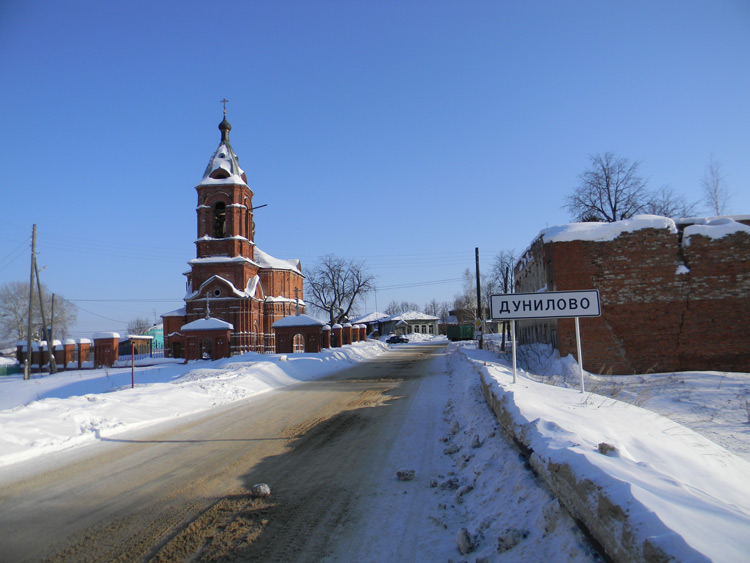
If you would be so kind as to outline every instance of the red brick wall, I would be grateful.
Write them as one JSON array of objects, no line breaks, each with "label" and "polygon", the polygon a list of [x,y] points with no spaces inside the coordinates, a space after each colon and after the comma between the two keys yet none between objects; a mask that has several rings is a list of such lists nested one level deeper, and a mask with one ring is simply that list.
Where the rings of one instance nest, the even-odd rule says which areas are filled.
[{"label": "red brick wall", "polygon": [[[689,245],[685,247],[685,261],[690,269],[685,306],[685,313],[681,329],[680,354],[682,369],[714,369],[732,371],[750,371],[750,325],[747,318],[750,311],[750,236],[745,233],[736,233],[719,239],[712,239],[702,236],[691,236]],[[708,364],[714,367],[700,367]]]},{"label": "red brick wall", "polygon": [[[613,241],[577,241],[533,244],[517,275],[519,291],[535,291],[541,279],[546,279],[548,290],[598,289],[600,293],[602,317],[580,319],[584,367],[592,372],[617,374],[693,370],[750,371],[750,327],[744,317],[750,309],[750,235],[738,233],[718,239],[693,235],[688,246],[680,245],[680,235],[665,229],[649,229],[623,233]],[[574,321],[570,318],[544,322],[556,327],[558,349],[563,356],[576,353]],[[519,333],[531,338],[530,328],[541,325],[542,321],[519,321]],[[678,264],[683,263],[690,269],[687,273],[678,273]]]}]

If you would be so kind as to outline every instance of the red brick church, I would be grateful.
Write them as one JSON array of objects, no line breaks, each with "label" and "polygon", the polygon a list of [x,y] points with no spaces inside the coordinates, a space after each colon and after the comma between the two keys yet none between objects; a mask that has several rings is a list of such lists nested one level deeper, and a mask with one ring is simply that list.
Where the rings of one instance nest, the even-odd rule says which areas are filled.
[{"label": "red brick church", "polygon": [[254,243],[253,194],[229,140],[230,126],[224,109],[224,120],[219,125],[221,139],[198,185],[196,258],[189,261],[190,269],[187,273],[185,307],[163,315],[166,356],[193,359],[204,357],[219,358],[247,352],[274,352],[273,323],[286,316],[304,312],[303,293],[303,277],[299,260],[279,260],[258,249]]}]

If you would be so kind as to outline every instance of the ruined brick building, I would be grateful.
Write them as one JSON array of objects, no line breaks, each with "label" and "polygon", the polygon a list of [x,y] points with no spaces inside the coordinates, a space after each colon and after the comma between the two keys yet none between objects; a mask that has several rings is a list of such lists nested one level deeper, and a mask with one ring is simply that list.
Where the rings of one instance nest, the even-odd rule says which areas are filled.
[{"label": "ruined brick building", "polygon": [[211,157],[200,182],[197,186],[197,225],[196,258],[189,261],[186,284],[185,308],[162,315],[164,323],[165,352],[168,356],[189,358],[208,357],[218,358],[249,351],[266,352],[274,350],[273,323],[283,317],[304,311],[303,292],[303,277],[299,260],[279,260],[259,249],[254,243],[253,194],[229,140],[230,125],[225,112],[219,127],[221,137],[219,145]]},{"label": "ruined brick building", "polygon": [[[602,374],[621,374],[697,370],[750,371],[750,249],[750,216],[678,220],[652,216],[639,217],[614,223],[576,223],[543,230],[519,261],[515,270],[517,293],[599,289],[602,317],[580,319],[584,369]],[[553,344],[563,356],[576,353],[574,319],[542,319],[517,322],[519,343],[544,342]]]}]

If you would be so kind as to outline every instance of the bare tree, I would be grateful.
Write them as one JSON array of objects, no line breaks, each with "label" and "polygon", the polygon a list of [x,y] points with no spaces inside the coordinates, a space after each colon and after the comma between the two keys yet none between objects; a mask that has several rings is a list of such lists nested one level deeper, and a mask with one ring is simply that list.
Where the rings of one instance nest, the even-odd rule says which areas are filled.
[{"label": "bare tree", "polygon": [[608,152],[603,154],[590,155],[591,167],[580,175],[580,183],[573,194],[566,197],[564,206],[576,220],[593,220],[612,222],[629,218],[643,211],[650,199],[646,186],[646,182],[638,173],[640,164]]},{"label": "bare tree", "polygon": [[433,298],[433,299],[425,304],[424,308],[424,312],[429,315],[435,316],[439,316],[440,304],[437,300]]},{"label": "bare tree", "polygon": [[127,328],[128,334],[135,335],[140,335],[145,334],[146,331],[154,325],[150,322],[148,318],[137,318],[132,320],[128,323]]},{"label": "bare tree", "polygon": [[[9,282],[0,287],[0,342],[9,343],[27,338],[29,286],[28,282]],[[70,329],[77,322],[77,307],[72,303],[59,295],[55,295],[54,319],[50,318],[52,310],[52,295],[44,284],[41,284],[45,313],[48,323],[54,321],[54,335],[59,338],[66,338]],[[35,287],[34,297],[32,301],[32,338],[41,338],[44,332],[42,325],[42,319],[38,296]]]},{"label": "bare tree", "polygon": [[440,303],[440,307],[438,312],[436,316],[439,317],[441,322],[446,323],[450,315],[451,306],[449,302],[444,301]]},{"label": "bare tree", "polygon": [[330,324],[338,323],[349,316],[356,301],[374,288],[375,277],[367,272],[363,263],[330,255],[323,256],[319,263],[307,272],[305,301],[319,310],[328,314]]},{"label": "bare tree", "polygon": [[698,209],[698,203],[688,203],[684,196],[680,196],[674,193],[671,187],[664,186],[652,194],[651,198],[643,209],[644,213],[673,218],[682,218],[695,216],[699,213]]},{"label": "bare tree", "polygon": [[393,299],[386,308],[384,312],[388,315],[396,315],[401,313],[410,312],[416,312],[420,311],[419,305],[413,302],[403,301],[399,302]]},{"label": "bare tree", "polygon": [[[478,317],[477,311],[476,274],[467,268],[463,274],[463,284],[462,293],[454,297],[452,310],[457,311],[463,322],[474,322]],[[481,308],[481,313],[485,318],[489,313],[489,308],[490,296],[498,292],[498,287],[497,282],[491,275],[485,274],[480,274]]]},{"label": "bare tree", "polygon": [[514,267],[518,261],[518,256],[515,250],[502,250],[496,256],[492,268],[492,274],[498,285],[498,289],[497,293],[515,293]]},{"label": "bare tree", "polygon": [[445,323],[450,315],[449,313],[451,306],[447,301],[439,302],[434,298],[424,306],[424,311],[426,314],[438,317],[441,323]]},{"label": "bare tree", "polygon": [[710,211],[718,215],[723,215],[727,212],[729,203],[731,199],[731,193],[727,185],[723,172],[721,163],[711,155],[707,164],[705,175],[701,179],[701,184],[704,194],[704,201],[709,207]]}]

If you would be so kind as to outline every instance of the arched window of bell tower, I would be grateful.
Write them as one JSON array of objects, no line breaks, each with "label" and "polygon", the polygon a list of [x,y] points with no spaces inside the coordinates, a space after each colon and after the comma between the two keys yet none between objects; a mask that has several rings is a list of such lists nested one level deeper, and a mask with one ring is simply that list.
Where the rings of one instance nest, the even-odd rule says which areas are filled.
[{"label": "arched window of bell tower", "polygon": [[213,212],[214,214],[214,238],[226,238],[226,206],[224,202],[217,202],[214,206]]}]

